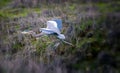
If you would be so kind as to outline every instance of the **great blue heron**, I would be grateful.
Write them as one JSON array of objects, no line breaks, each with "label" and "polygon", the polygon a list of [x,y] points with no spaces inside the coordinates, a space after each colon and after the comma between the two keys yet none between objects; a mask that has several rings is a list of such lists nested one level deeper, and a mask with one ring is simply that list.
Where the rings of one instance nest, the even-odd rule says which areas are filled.
[{"label": "great blue heron", "polygon": [[[58,23],[58,22],[54,20],[49,20],[51,21],[47,21],[47,27],[45,28],[40,28],[40,31],[43,31],[39,34],[35,36],[38,36],[41,35],[39,36],[44,35],[55,35],[60,39],[65,39],[65,37],[63,33],[62,35],[60,31],[62,28],[62,23]],[[60,21],[59,20],[59,22],[60,22]]]},{"label": "great blue heron", "polygon": [[62,24],[62,23],[61,19],[57,19],[55,20],[51,20],[47,21],[47,27],[45,28],[41,28],[39,29],[41,33],[37,34],[35,32],[31,31],[24,31],[21,33],[26,34],[32,34],[32,36],[37,37],[39,37],[45,35],[54,35],[58,37],[60,39],[65,39],[65,38],[64,34],[61,34]]},{"label": "great blue heron", "polygon": [[40,28],[41,33],[37,34],[36,33],[32,31],[26,32],[21,32],[24,34],[28,34],[26,33],[31,34],[32,34],[33,37],[39,37],[45,35],[54,35],[58,37],[56,38],[58,38],[63,41],[63,42],[73,46],[71,43],[64,41],[65,37],[64,34],[61,34],[62,26],[62,20],[61,19],[57,19],[55,20],[51,20],[47,21],[47,27],[45,28]]}]

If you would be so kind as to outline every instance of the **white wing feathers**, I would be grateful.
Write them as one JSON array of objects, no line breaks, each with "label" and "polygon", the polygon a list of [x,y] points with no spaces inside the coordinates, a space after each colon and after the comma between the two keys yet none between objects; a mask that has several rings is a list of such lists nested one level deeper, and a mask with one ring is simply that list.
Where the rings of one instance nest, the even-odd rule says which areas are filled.
[{"label": "white wing feathers", "polygon": [[57,24],[55,21],[47,21],[47,27],[45,28],[39,28],[43,31],[42,32],[46,31],[53,32],[59,34],[60,34],[60,30],[58,29]]}]

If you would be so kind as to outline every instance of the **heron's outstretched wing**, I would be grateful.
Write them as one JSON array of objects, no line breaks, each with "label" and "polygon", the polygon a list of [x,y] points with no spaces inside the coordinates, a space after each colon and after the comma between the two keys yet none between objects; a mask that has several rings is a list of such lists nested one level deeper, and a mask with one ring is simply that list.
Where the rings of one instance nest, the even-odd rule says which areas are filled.
[{"label": "heron's outstretched wing", "polygon": [[58,29],[57,24],[55,21],[47,21],[47,27],[45,28],[41,28],[39,29],[43,32],[50,33],[48,32],[53,32],[59,34],[60,34],[60,30]]},{"label": "heron's outstretched wing", "polygon": [[54,21],[47,21],[47,29],[51,29],[58,28],[57,25],[58,24]]},{"label": "heron's outstretched wing", "polygon": [[62,30],[62,20],[60,19],[54,19],[53,22],[54,20],[57,24],[58,29],[61,30]]}]

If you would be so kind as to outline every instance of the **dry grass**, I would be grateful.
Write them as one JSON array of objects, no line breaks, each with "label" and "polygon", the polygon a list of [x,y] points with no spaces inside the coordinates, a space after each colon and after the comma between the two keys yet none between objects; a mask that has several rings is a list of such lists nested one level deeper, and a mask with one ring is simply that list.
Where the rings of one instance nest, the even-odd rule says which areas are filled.
[{"label": "dry grass", "polygon": [[[95,6],[89,3],[87,4],[78,5],[76,4],[66,3],[62,5],[64,6],[58,5],[52,5],[49,7],[44,6],[37,10],[38,12],[34,11],[34,9],[30,9],[24,17],[18,15],[18,16],[10,18],[7,16],[3,17],[5,16],[0,17],[0,46],[0,73],[71,73],[81,73],[92,72],[96,73],[96,72],[101,70],[102,71],[98,73],[102,73],[103,70],[104,72],[104,67],[100,66],[96,66],[97,62],[98,62],[97,55],[103,50],[107,50],[108,48],[104,42],[106,41],[105,37],[107,36],[108,31],[102,29],[107,29],[102,24],[102,28],[100,28],[101,24],[104,22],[105,16],[101,16],[102,14],[98,11],[100,10],[95,8],[98,6]],[[40,37],[39,40],[34,39],[32,36],[28,35],[24,35],[20,33],[21,31],[26,30],[33,30],[38,33],[38,29],[42,27],[46,27],[46,23],[44,23],[48,20],[55,19],[60,17],[63,21],[63,28],[62,32],[66,37],[66,41],[70,42],[75,46],[71,46],[62,42],[59,42],[55,37],[51,36],[50,37],[44,36],[46,37]],[[117,69],[110,66],[105,67],[111,70],[106,72],[108,72],[119,73]],[[59,43],[57,42],[61,43],[56,47],[54,44]],[[119,55],[116,56],[119,57]]]}]

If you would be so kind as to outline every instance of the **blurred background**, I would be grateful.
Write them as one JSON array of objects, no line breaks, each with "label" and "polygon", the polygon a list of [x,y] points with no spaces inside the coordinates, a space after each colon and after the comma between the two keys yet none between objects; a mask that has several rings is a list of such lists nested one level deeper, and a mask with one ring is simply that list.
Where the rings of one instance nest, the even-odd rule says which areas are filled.
[{"label": "blurred background", "polygon": [[[0,73],[120,73],[120,19],[120,1],[118,0],[0,0]],[[63,27],[62,31],[61,32],[66,36],[65,40],[73,44],[74,46],[69,45],[59,41],[53,36],[47,36],[41,37],[38,39],[33,38],[31,35],[25,35],[21,34],[21,31],[28,30],[34,30],[37,34],[39,30],[39,28],[46,27],[46,21],[53,19],[59,19],[57,18],[62,19]],[[55,44],[59,42],[60,43],[57,47]]]}]

